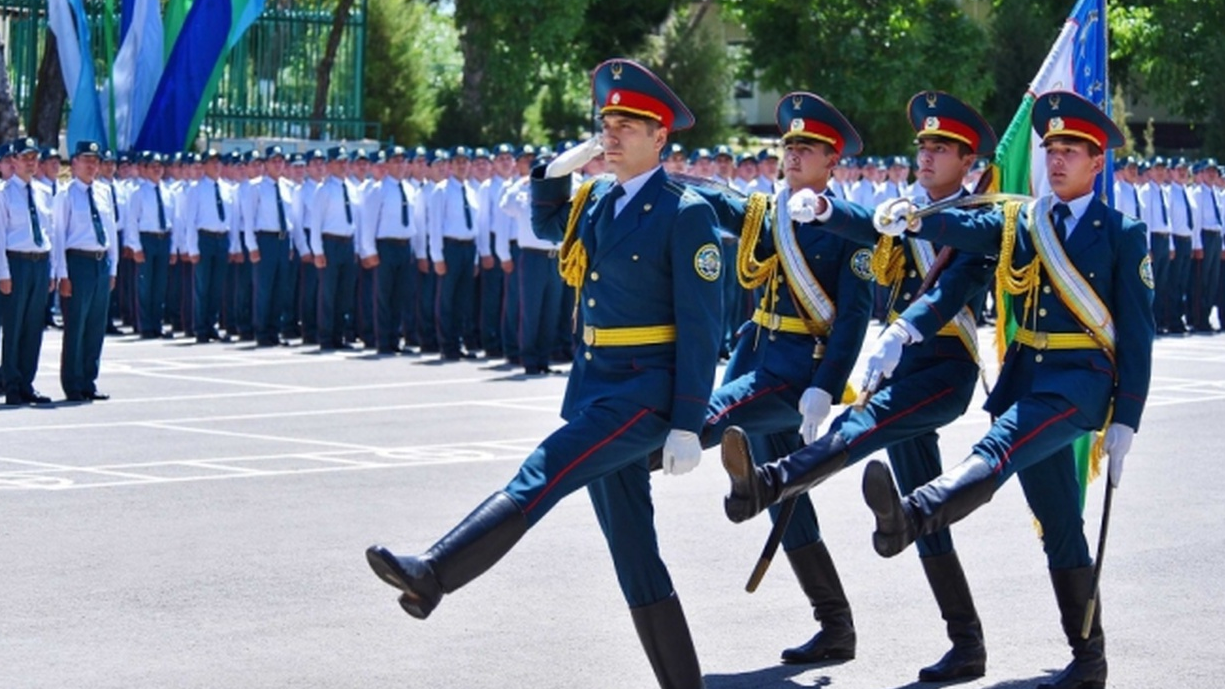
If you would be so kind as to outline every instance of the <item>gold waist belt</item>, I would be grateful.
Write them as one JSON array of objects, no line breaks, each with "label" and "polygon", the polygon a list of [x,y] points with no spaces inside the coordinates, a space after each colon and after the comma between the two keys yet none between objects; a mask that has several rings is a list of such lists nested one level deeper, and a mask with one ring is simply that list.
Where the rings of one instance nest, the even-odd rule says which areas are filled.
[{"label": "gold waist belt", "polygon": [[1062,350],[1101,349],[1102,345],[1086,333],[1059,333],[1037,332],[1024,328],[1018,328],[1015,334],[1014,342],[1039,350]]},{"label": "gold waist belt", "polygon": [[808,335],[812,333],[802,318],[797,317],[780,315],[775,313],[769,313],[759,308],[752,315],[752,322],[773,331],[778,331],[786,333]]},{"label": "gold waist belt", "polygon": [[615,328],[599,328],[591,326],[583,326],[583,341],[588,347],[620,346],[635,346],[671,343],[676,341],[676,325],[657,325],[653,326],[619,327]]},{"label": "gold waist belt", "polygon": [[[960,337],[960,331],[954,320],[950,320],[935,334],[938,336],[945,336]],[[895,311],[890,311],[887,322],[892,323],[900,317],[900,314]]]}]

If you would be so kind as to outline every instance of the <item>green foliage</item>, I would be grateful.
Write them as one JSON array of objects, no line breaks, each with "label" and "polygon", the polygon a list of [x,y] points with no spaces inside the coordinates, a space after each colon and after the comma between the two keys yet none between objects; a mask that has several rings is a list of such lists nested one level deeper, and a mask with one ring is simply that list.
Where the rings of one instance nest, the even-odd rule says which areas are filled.
[{"label": "green foliage", "polygon": [[957,95],[973,105],[980,105],[992,89],[991,76],[985,68],[988,41],[984,31],[965,16],[952,0],[825,0],[817,4],[806,0],[730,0],[725,4],[732,17],[747,27],[749,62],[760,85],[780,91],[809,90],[827,98],[849,118],[864,138],[868,150],[880,153],[906,151],[914,137],[905,114],[906,103],[917,90],[940,89]]},{"label": "green foliage", "polygon": [[990,29],[991,46],[987,57],[995,92],[985,101],[982,112],[997,133],[1002,135],[1018,109],[1033,79],[1063,26],[1072,5],[1068,2],[1053,2],[1049,0],[995,0]]},{"label": "green foliage", "polygon": [[689,8],[682,8],[669,19],[661,36],[649,42],[646,54],[642,55],[643,62],[669,86],[695,115],[695,126],[669,137],[690,147],[726,141],[731,133],[725,122],[734,74],[723,37],[705,23]]},{"label": "green foliage", "polygon": [[364,111],[367,119],[382,123],[385,137],[403,145],[417,145],[430,141],[437,128],[442,109],[440,100],[446,93],[458,90],[462,61],[458,48],[458,37],[449,18],[439,15],[434,7],[412,0],[368,0],[367,43],[366,47]]},{"label": "green foliage", "polygon": [[1121,84],[1115,84],[1112,100],[1112,108],[1111,117],[1124,136],[1125,144],[1115,151],[1116,155],[1124,156],[1133,154],[1136,150],[1136,141],[1127,122],[1132,113],[1128,112],[1123,88]]},{"label": "green foliage", "polygon": [[644,49],[649,38],[668,20],[674,6],[678,4],[675,0],[603,0],[590,3],[586,10],[581,33],[576,38],[575,61],[589,70],[609,58],[635,55]]}]

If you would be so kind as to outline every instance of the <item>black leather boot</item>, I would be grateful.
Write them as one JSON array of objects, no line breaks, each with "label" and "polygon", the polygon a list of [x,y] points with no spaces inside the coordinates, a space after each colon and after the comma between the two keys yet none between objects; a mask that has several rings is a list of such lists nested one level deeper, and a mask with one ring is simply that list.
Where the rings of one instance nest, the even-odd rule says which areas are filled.
[{"label": "black leather boot", "polygon": [[976,612],[970,590],[956,552],[920,559],[943,618],[946,622],[948,636],[953,643],[952,647],[936,664],[920,669],[918,677],[921,682],[947,682],[955,679],[980,677],[985,674],[986,656],[981,623]]},{"label": "black leather boot", "polygon": [[704,682],[686,620],[678,597],[673,593],[670,597],[656,603],[630,609],[634,625],[661,689],[703,689]]},{"label": "black leather boot", "polygon": [[725,512],[731,521],[739,523],[751,518],[775,503],[806,492],[838,472],[845,466],[848,455],[846,443],[835,433],[830,433],[792,454],[762,466],[754,466],[747,436],[741,428],[733,426],[724,431],[722,442],[722,461],[731,481],[731,492],[725,499]]},{"label": "black leather boot", "polygon": [[452,593],[487,570],[511,549],[527,530],[525,514],[506,493],[499,492],[492,495],[424,554],[417,556],[396,556],[383,546],[375,545],[366,550],[368,563],[380,579],[403,592],[399,600],[402,608],[410,615],[419,619],[426,619],[440,601],[443,594]]},{"label": "black leather boot", "polygon": [[1051,570],[1050,575],[1060,613],[1062,626],[1072,651],[1073,661],[1049,681],[1038,685],[1038,689],[1104,689],[1107,676],[1107,665],[1104,648],[1104,635],[1101,624],[1101,609],[1100,594],[1095,608],[1088,639],[1081,638],[1082,627],[1087,606],[1092,593],[1094,566],[1069,569]]},{"label": "black leather boot", "polygon": [[876,516],[877,528],[873,535],[873,546],[882,557],[891,557],[901,552],[920,536],[931,534],[965,517],[992,498],[997,487],[994,471],[986,460],[973,454],[966,460],[915,490],[903,499],[899,497],[890,471],[884,463],[878,460],[870,461],[864,471],[863,490],[865,500]]},{"label": "black leather boot", "polygon": [[821,630],[807,642],[797,647],[784,650],[781,655],[782,662],[790,664],[812,663],[829,660],[849,660],[855,658],[856,636],[851,611],[834,564],[824,543],[820,541],[786,553],[793,570],[814,611],[814,618],[821,624]]}]

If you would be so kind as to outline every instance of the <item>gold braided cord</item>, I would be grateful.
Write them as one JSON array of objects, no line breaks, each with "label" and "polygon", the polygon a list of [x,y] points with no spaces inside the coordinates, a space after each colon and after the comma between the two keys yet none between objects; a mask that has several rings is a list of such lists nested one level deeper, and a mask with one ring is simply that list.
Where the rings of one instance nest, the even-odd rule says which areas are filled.
[{"label": "gold braided cord", "polygon": [[894,245],[894,238],[889,236],[880,236],[872,256],[870,266],[878,284],[886,286],[892,285],[905,277],[905,257],[902,247]]},{"label": "gold braided cord", "polygon": [[566,284],[576,288],[576,300],[581,289],[588,264],[588,257],[584,246],[578,236],[578,224],[595,181],[589,180],[580,185],[571,202],[571,206],[563,239],[559,252],[559,272]]},{"label": "gold braided cord", "polygon": [[748,201],[737,254],[736,263],[738,280],[744,288],[750,290],[758,288],[771,278],[778,266],[778,254],[772,255],[763,262],[758,262],[754,254],[764,227],[764,221],[769,210],[770,197],[763,193],[752,193]]},{"label": "gold braided cord", "polygon": [[[1013,268],[1012,261],[1015,248],[1018,220],[1024,204],[1020,202],[1008,202],[1003,207],[1004,222],[999,260],[996,271],[996,302],[1003,305],[1006,296],[1016,296],[1025,295],[1023,315],[1017,322],[1025,323],[1040,287],[1040,260],[1037,256],[1027,265],[1019,269]],[[1002,365],[1007,348],[1007,319],[1001,317],[996,320],[996,341],[998,362]]]}]

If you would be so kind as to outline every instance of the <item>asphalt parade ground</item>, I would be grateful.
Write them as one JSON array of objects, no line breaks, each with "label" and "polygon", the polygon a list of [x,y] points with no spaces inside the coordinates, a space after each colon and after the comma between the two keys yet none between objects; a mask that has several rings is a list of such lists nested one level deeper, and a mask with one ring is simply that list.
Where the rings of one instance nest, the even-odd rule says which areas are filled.
[{"label": "asphalt parade ground", "polygon": [[[428,621],[411,620],[367,566],[363,550],[376,541],[406,553],[424,549],[506,481],[535,444],[557,426],[565,376],[529,377],[482,360],[440,364],[435,356],[378,357],[364,352],[318,355],[315,348],[254,349],[250,345],[138,340],[132,336],[107,338],[98,386],[112,401],[0,410],[0,688],[313,688],[388,687],[486,689],[656,686],[614,578],[611,562],[585,493],[565,498],[496,568],[442,602]],[[780,666],[778,651],[806,640],[816,629],[808,606],[781,555],[754,595],[743,588],[769,528],[767,518],[733,526],[721,512],[726,479],[714,449],[691,475],[653,479],[660,545],[686,610],[709,689],[793,687],[876,689],[915,686],[917,669],[939,658],[949,643],[914,550],[884,561],[870,548],[872,518],[860,495],[861,463],[814,492],[824,533],[853,607],[859,642],[856,660],[825,666]],[[1159,339],[1147,409],[1116,498],[1101,587],[1111,688],[1214,688],[1225,685],[1225,504],[1221,438],[1225,430],[1225,336]],[[1017,482],[1012,482],[953,532],[983,621],[989,655],[987,676],[961,686],[1029,689],[1069,660],[1040,544]],[[989,422],[976,401],[972,412],[941,433],[946,466],[961,459]],[[59,332],[50,331],[36,388],[58,399]],[[1104,480],[1092,485],[1086,517],[1091,547],[1096,547]]]}]

